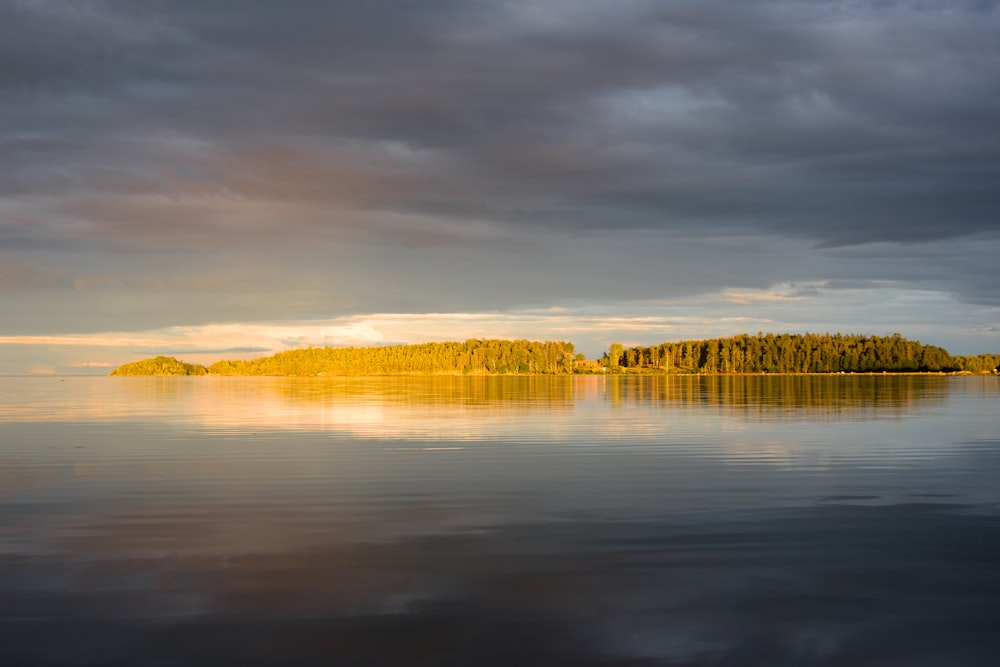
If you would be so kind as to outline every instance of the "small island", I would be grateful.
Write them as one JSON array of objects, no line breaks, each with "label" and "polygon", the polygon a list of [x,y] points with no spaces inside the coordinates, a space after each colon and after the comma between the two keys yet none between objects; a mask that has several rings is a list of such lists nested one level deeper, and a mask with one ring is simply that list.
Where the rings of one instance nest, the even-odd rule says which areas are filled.
[{"label": "small island", "polygon": [[883,337],[839,334],[761,334],[665,343],[647,347],[626,347],[615,342],[599,360],[586,360],[570,342],[489,339],[374,347],[306,348],[284,351],[269,357],[247,360],[221,360],[206,367],[163,356],[125,364],[112,371],[111,376],[305,376],[443,375],[688,374],[829,374],[852,373],[998,373],[1000,354],[982,354],[975,356],[953,356],[940,347],[909,340],[898,334]]},{"label": "small island", "polygon": [[157,356],[157,357],[138,361],[125,364],[113,370],[109,375],[114,376],[182,376],[207,375],[208,371],[204,366],[196,364],[190,364],[182,362],[173,357],[165,356]]}]

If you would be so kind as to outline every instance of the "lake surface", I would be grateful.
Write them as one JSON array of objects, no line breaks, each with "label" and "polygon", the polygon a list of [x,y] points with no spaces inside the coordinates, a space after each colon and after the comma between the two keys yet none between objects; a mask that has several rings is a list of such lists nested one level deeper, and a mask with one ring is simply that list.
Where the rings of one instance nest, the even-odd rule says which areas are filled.
[{"label": "lake surface", "polygon": [[1000,665],[1000,381],[997,377],[843,376],[839,377],[317,378],[0,378],[0,664],[7,665],[824,665]]}]

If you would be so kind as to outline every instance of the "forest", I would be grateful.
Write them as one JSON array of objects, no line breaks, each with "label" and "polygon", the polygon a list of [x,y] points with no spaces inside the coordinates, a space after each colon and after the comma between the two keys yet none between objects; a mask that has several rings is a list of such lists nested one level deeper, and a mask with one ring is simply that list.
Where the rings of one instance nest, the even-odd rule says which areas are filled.
[{"label": "forest", "polygon": [[281,352],[269,357],[247,360],[221,360],[207,367],[183,362],[163,356],[122,365],[110,374],[115,376],[154,375],[299,376],[571,374],[575,373],[744,374],[961,372],[996,373],[1000,362],[1000,355],[952,356],[943,348],[905,339],[899,333],[887,337],[837,334],[761,334],[665,343],[627,348],[614,342],[600,360],[586,362],[570,342],[490,339],[375,347],[321,348],[310,347]]},{"label": "forest", "polygon": [[615,342],[601,360],[602,365],[612,370],[621,369],[629,370],[648,369],[671,373],[727,374],[780,373],[962,372],[995,372],[1000,362],[1000,355],[952,356],[943,348],[909,340],[898,334],[883,337],[875,336],[832,334],[759,334],[722,338],[662,343],[654,346],[624,348]]},{"label": "forest", "polygon": [[211,365],[207,371],[220,375],[282,375],[297,376],[330,375],[347,376],[415,374],[542,374],[573,373],[574,348],[572,343],[565,342],[514,340],[468,340],[463,343],[447,342],[378,347],[310,348],[285,351],[270,357],[245,361],[221,361]]},{"label": "forest", "polygon": [[172,357],[164,356],[158,356],[154,358],[125,364],[113,370],[110,375],[115,376],[180,376],[203,375],[208,374],[208,370],[202,365],[184,363]]},{"label": "forest", "polygon": [[[199,366],[203,373],[218,375],[253,376],[338,376],[467,374],[490,375],[521,374],[573,374],[576,357],[572,343],[556,341],[541,342],[522,340],[468,340],[463,342],[448,342],[376,347],[316,348],[312,347],[281,352],[270,357],[247,360],[221,360],[206,368]],[[111,375],[191,375],[186,365],[168,366],[156,359],[127,364],[114,371]]]}]

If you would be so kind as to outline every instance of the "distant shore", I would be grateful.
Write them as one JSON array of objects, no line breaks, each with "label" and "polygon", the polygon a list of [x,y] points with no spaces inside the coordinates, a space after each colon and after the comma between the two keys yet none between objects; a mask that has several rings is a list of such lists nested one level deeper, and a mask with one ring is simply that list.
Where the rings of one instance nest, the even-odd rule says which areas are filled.
[{"label": "distant shore", "polygon": [[897,334],[887,337],[835,334],[757,334],[714,339],[662,343],[656,346],[627,348],[615,342],[600,359],[586,359],[571,342],[488,339],[392,346],[351,348],[301,348],[251,360],[221,360],[208,366],[183,362],[174,357],[162,356],[125,364],[113,370],[111,376],[266,376],[295,377],[438,376],[642,375],[703,376],[829,375],[969,375],[998,374],[1000,353],[958,357],[939,347],[905,339]]}]

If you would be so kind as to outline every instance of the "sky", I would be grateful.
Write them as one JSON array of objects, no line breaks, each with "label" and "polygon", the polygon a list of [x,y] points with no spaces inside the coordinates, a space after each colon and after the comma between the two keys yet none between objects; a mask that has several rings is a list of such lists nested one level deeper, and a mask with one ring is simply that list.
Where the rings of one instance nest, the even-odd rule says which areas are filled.
[{"label": "sky", "polygon": [[1000,351],[1000,12],[997,1],[671,0],[3,0],[0,4],[0,374],[106,373],[119,364],[161,353],[195,362],[254,357],[305,345],[377,345],[490,337],[568,340],[594,358],[616,340],[627,345],[762,332],[900,333],[961,355]]}]

